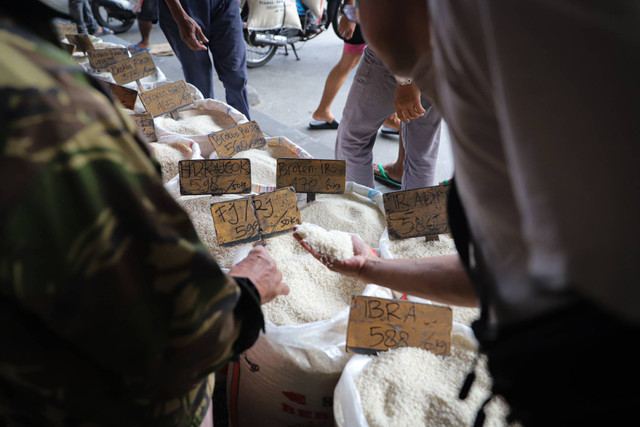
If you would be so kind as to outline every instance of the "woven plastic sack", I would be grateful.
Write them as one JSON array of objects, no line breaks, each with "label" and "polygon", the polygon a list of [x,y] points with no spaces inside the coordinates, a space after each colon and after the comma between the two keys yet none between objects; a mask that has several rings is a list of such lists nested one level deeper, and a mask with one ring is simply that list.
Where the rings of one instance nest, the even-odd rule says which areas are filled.
[{"label": "woven plastic sack", "polygon": [[250,30],[270,30],[282,28],[288,28],[301,29],[301,23],[298,14],[295,0],[249,0],[249,14],[246,27]]},{"label": "woven plastic sack", "polygon": [[[289,426],[294,425],[333,426],[333,395],[336,385],[345,366],[352,355],[345,350],[349,307],[345,307],[339,314],[328,320],[293,326],[276,326],[267,321],[266,330],[252,347],[241,355],[238,362],[232,362],[229,367],[227,387],[230,425],[234,427],[265,425]],[[367,285],[363,295],[391,298],[388,290],[374,285]]]}]

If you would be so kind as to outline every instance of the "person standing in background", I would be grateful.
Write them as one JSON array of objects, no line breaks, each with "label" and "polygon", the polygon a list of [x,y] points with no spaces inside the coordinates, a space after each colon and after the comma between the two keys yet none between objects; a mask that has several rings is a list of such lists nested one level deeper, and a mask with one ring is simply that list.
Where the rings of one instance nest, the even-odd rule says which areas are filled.
[{"label": "person standing in background", "polygon": [[101,27],[98,23],[93,14],[89,0],[68,0],[69,12],[72,20],[77,26],[79,34],[90,34],[98,37],[104,35],[115,34],[111,29]]},{"label": "person standing in background", "polygon": [[153,24],[158,23],[158,0],[143,0],[140,11],[138,14],[137,19],[139,31],[141,35],[141,40],[137,43],[129,46],[128,49],[134,53],[144,51],[149,51],[150,40],[149,39]]},{"label": "person standing in background", "polygon": [[238,0],[164,0],[159,1],[159,15],[160,27],[180,62],[185,76],[185,80],[198,88],[205,98],[214,98],[213,72],[214,67],[225,89],[226,102],[250,119],[247,85],[247,73],[246,50],[243,37],[243,31]]}]

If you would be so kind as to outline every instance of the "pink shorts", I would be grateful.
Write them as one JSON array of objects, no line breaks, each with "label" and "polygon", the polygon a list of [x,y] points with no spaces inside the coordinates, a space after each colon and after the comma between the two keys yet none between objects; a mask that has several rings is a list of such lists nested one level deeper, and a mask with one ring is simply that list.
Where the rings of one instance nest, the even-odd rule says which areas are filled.
[{"label": "pink shorts", "polygon": [[354,44],[344,43],[343,53],[352,54],[362,54],[367,44],[366,43],[358,44]]}]

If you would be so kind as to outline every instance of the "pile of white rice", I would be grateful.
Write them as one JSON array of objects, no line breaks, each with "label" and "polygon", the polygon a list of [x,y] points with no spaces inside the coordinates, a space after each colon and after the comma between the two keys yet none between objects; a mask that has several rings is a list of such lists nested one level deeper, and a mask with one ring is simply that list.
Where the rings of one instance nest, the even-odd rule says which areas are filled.
[{"label": "pile of white rice", "polygon": [[354,255],[352,240],[350,234],[340,231],[332,230],[328,230],[310,223],[302,223],[296,228],[296,233],[317,252],[330,262],[339,261],[344,261],[353,257]]},{"label": "pile of white rice", "polygon": [[178,162],[182,160],[190,160],[194,154],[191,148],[184,144],[180,143],[173,143],[169,144],[159,143],[150,143],[152,154],[157,160],[161,167],[163,184],[167,182],[178,175],[179,168]]},{"label": "pile of white rice", "polygon": [[[490,394],[491,378],[486,367],[486,361],[481,358],[476,369],[476,378],[465,400],[459,400],[458,394],[476,356],[476,350],[472,343],[462,335],[454,334],[452,338],[451,355],[446,357],[436,355],[426,350],[415,348],[402,348],[381,353],[373,357],[355,381],[367,421],[370,427],[425,426],[457,426],[464,427],[473,425],[477,411]],[[496,396],[485,408],[486,415],[485,426],[495,427],[507,425],[505,418],[508,406]]]},{"label": "pile of white rice", "polygon": [[156,125],[170,132],[182,135],[204,135],[219,131],[236,125],[237,124],[233,118],[227,114],[221,111],[204,109],[187,109],[177,112],[180,119],[176,120],[169,115],[162,116],[155,119]]}]

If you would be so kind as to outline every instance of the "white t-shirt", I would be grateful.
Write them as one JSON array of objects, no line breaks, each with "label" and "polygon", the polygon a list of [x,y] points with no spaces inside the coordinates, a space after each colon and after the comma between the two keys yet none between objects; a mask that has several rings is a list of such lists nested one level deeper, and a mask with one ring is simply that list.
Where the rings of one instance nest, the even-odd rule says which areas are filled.
[{"label": "white t-shirt", "polygon": [[594,7],[578,2],[555,2],[472,0],[429,0],[433,36],[436,101],[451,132],[457,185],[474,236],[496,281],[490,290],[491,320],[504,323],[526,319],[576,300],[573,290],[605,309],[633,321],[640,321],[640,114],[640,11],[629,2],[604,2]]}]

